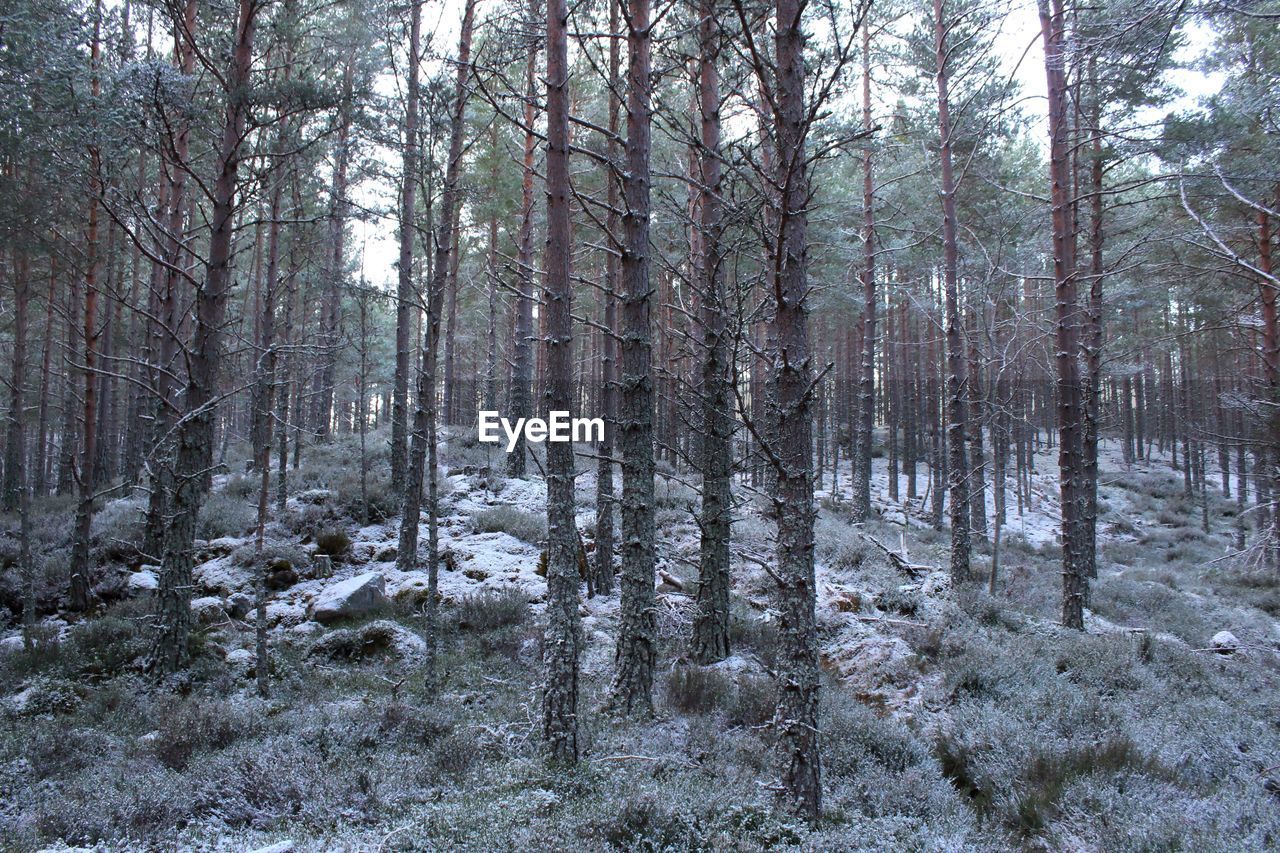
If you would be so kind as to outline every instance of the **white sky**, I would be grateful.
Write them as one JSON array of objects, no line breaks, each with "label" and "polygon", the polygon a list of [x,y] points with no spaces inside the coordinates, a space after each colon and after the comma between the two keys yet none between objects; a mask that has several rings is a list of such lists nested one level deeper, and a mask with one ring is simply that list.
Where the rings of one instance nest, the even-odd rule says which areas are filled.
[{"label": "white sky", "polygon": [[[1005,73],[1013,75],[1021,86],[1024,112],[1042,126],[1046,89],[1039,19],[1035,0],[1017,0],[996,43],[1004,61]],[[395,189],[385,184],[376,185],[366,182],[354,190],[357,201],[367,208],[386,211],[386,215],[373,220],[353,222],[353,249],[362,253],[362,273],[370,284],[393,287],[396,277],[395,263],[398,253]],[[1194,108],[1202,98],[1215,94],[1223,82],[1221,73],[1206,74],[1192,67],[1169,72],[1167,80],[1183,92],[1172,104],[1135,117],[1141,121],[1157,121],[1167,111]],[[461,0],[425,4],[423,12],[424,44],[428,32],[434,31],[433,50],[450,54],[455,50],[462,5]],[[1175,56],[1179,64],[1191,66],[1212,43],[1212,31],[1196,23],[1186,30],[1186,43]],[[399,163],[399,152],[383,152],[382,157],[394,173]],[[491,3],[480,0],[476,19],[483,20]],[[395,93],[395,82],[386,80],[386,94]],[[398,46],[402,56],[405,47]]]}]

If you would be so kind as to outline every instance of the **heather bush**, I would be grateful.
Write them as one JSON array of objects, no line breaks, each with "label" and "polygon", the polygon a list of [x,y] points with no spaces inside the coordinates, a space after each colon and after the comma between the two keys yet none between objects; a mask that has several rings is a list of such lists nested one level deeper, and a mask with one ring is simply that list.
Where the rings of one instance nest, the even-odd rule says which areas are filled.
[{"label": "heather bush", "polygon": [[213,492],[205,497],[201,504],[197,520],[196,533],[198,538],[209,540],[225,537],[238,537],[246,535],[252,528],[256,521],[256,513],[253,507],[246,501],[224,492]]},{"label": "heather bush", "polygon": [[546,521],[544,515],[525,511],[509,505],[502,505],[483,510],[475,515],[471,521],[477,533],[503,532],[528,543],[535,544],[546,538]]}]

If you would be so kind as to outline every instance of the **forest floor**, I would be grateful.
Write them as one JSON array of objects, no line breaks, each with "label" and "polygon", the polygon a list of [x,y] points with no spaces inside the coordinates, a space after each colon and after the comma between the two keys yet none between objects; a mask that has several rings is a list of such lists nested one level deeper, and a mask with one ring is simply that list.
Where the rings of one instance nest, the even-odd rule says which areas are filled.
[{"label": "forest floor", "polygon": [[[549,770],[541,758],[538,682],[544,581],[537,571],[545,516],[543,481],[501,477],[504,454],[458,439],[442,446],[441,639],[435,684],[423,679],[426,571],[397,572],[395,519],[363,523],[357,444],[344,437],[313,449],[289,478],[293,496],[267,529],[266,555],[272,562],[272,696],[255,695],[252,594],[254,479],[220,474],[202,512],[195,658],[189,674],[156,687],[141,674],[155,570],[127,564],[144,498],[116,499],[100,512],[94,528],[106,606],[91,618],[47,617],[36,650],[26,651],[13,619],[0,642],[0,845],[5,849],[409,850],[432,849],[897,849],[1242,850],[1280,845],[1280,591],[1275,576],[1234,551],[1239,507],[1219,491],[1190,497],[1166,458],[1124,466],[1111,446],[1103,453],[1099,516],[1100,563],[1084,634],[1060,629],[1055,458],[1039,455],[1030,505],[1020,515],[1011,490],[996,588],[953,589],[946,574],[948,534],[931,528],[927,512],[888,501],[885,459],[875,460],[875,520],[852,526],[843,503],[821,490],[817,533],[818,614],[822,665],[824,818],[812,833],[770,809],[773,635],[770,578],[750,557],[772,552],[764,499],[742,487],[735,525],[734,656],[716,666],[698,668],[681,658],[690,627],[697,554],[696,493],[683,478],[663,469],[657,483],[660,660],[654,721],[621,721],[600,711],[613,667],[618,595],[583,599],[581,766],[571,772]],[[63,578],[70,505],[53,499],[37,508],[36,540],[52,604]],[[378,584],[379,575],[387,606],[321,624],[311,617],[338,585]],[[367,488],[375,515],[389,508],[384,435],[371,436]],[[577,481],[578,521],[590,550],[594,515],[594,462],[584,452]],[[12,519],[4,519],[5,597],[13,599]],[[316,553],[332,552],[333,575],[318,578]],[[991,547],[977,544],[976,574],[989,571]]]}]

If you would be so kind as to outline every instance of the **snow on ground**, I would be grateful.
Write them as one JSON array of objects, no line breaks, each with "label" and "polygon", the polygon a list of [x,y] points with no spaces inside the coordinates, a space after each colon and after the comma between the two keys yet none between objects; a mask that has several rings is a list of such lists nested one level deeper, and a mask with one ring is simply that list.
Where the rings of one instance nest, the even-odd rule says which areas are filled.
[{"label": "snow on ground", "polygon": [[[896,593],[918,601],[919,615],[905,620],[877,606],[876,593],[856,569],[836,568],[818,558],[816,565],[818,618],[823,629],[821,654],[824,667],[894,713],[914,713],[923,682],[909,645],[892,629],[936,620],[951,593],[942,565],[918,578],[901,577]],[[545,578],[538,572],[542,543],[527,542],[507,532],[476,530],[476,517],[501,506],[540,517],[545,512],[546,488],[542,478],[512,479],[495,476],[491,469],[448,471],[441,469],[439,593],[447,606],[471,596],[517,588],[537,610],[545,603]],[[324,591],[362,573],[377,572],[384,576],[387,599],[417,605],[425,600],[428,583],[424,552],[419,554],[419,568],[404,573],[397,568],[398,523],[394,520],[353,529],[349,554],[334,563],[332,577],[312,577],[306,566],[295,566],[302,578],[287,588],[270,594],[267,610],[268,624],[289,642],[304,641],[323,629],[311,621],[314,604]],[[1016,534],[1034,548],[1056,543],[1060,527],[1056,450],[1036,455],[1029,502],[1018,507],[1012,470],[1008,479],[1006,539]],[[673,480],[661,477],[659,518],[658,569],[679,579],[695,576],[699,535]],[[899,502],[888,498],[888,459],[873,459],[871,495],[883,521],[904,527],[897,541],[880,533],[881,544],[909,559],[907,529],[930,526],[929,468],[921,462],[917,472],[918,499],[908,505],[905,473],[900,475]],[[253,570],[236,556],[252,539],[226,537],[196,544],[201,561],[193,572],[198,596],[211,597],[206,605],[239,593],[253,594]],[[589,673],[612,668],[618,600],[616,595],[585,600],[581,607],[585,645],[583,666]],[[1099,496],[1108,512],[1126,516],[1134,493],[1129,489],[1132,473],[1168,469],[1168,459],[1150,459],[1125,469],[1116,443],[1104,443],[1099,464],[1104,474]],[[751,560],[736,559],[733,569],[738,595],[766,621],[771,620],[771,579]],[[692,600],[686,593],[660,584],[657,594],[659,629],[678,633],[692,616]],[[576,480],[577,522],[590,552],[595,518],[595,469],[580,473]],[[292,514],[331,500],[333,492],[311,488],[290,496],[286,510]],[[144,567],[127,579],[133,593],[155,588],[156,567]],[[1131,630],[1090,613],[1089,629],[1099,633]],[[270,525],[268,544],[292,545],[294,538],[281,524]],[[842,500],[847,500],[853,470],[846,460],[838,473]],[[740,510],[762,530],[770,526],[750,500]],[[765,539],[734,547],[766,557],[770,552]],[[735,657],[723,667],[760,670],[760,662]],[[816,499],[831,500],[830,469]],[[985,491],[989,518],[994,516],[994,494],[989,484]],[[222,474],[214,479],[214,490],[222,490],[230,479]],[[424,514],[419,541],[423,552],[428,533]],[[1099,531],[1104,540],[1112,534],[1103,525]]]}]

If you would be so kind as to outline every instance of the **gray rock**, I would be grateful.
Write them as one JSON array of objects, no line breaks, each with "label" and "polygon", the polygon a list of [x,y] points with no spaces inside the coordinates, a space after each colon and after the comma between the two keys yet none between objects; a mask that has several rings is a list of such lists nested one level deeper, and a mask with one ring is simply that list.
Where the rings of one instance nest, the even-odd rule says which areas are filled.
[{"label": "gray rock", "polygon": [[1234,634],[1229,631],[1223,630],[1214,635],[1211,641],[1211,647],[1220,654],[1227,655],[1232,654],[1240,650],[1240,643]]},{"label": "gray rock", "polygon": [[228,617],[222,599],[214,596],[207,596],[193,599],[190,604],[191,613],[197,624],[206,625],[223,621]]},{"label": "gray rock", "polygon": [[131,594],[137,594],[147,592],[153,592],[158,589],[158,575],[152,569],[157,567],[143,566],[140,570],[131,574],[128,578],[126,584],[127,591]]},{"label": "gray rock", "polygon": [[356,661],[386,655],[406,661],[417,662],[426,656],[427,648],[425,641],[411,630],[385,619],[368,623],[356,629],[343,629],[333,630],[320,637],[311,647],[307,654],[333,660]]},{"label": "gray rock", "polygon": [[244,619],[254,607],[253,599],[246,593],[239,592],[232,595],[227,599],[226,608],[228,615],[236,619]]},{"label": "gray rock", "polygon": [[343,618],[376,611],[388,606],[384,576],[378,572],[368,572],[329,586],[322,591],[312,606],[311,617],[318,622],[327,623]]},{"label": "gray rock", "polygon": [[248,649],[235,649],[226,654],[225,660],[231,670],[238,676],[244,678],[254,674],[256,663],[256,654]]}]

